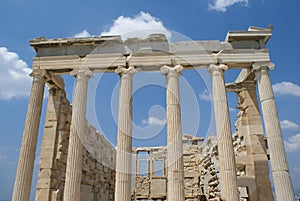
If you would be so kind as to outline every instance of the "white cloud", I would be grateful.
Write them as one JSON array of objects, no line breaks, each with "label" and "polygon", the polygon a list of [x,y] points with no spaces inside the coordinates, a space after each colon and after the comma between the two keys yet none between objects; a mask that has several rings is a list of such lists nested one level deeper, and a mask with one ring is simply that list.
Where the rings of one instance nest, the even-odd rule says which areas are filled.
[{"label": "white cloud", "polygon": [[277,83],[273,85],[273,89],[275,94],[280,95],[292,95],[298,97],[300,97],[300,86],[290,82],[280,82],[282,83]]},{"label": "white cloud", "polygon": [[288,152],[292,152],[299,151],[300,149],[300,133],[295,135],[294,135],[288,138],[287,142],[286,140],[285,143],[286,151]]},{"label": "white cloud", "polygon": [[295,130],[299,129],[299,125],[291,121],[287,120],[282,120],[281,122],[280,120],[281,128],[284,129],[288,129]]},{"label": "white cloud", "polygon": [[86,30],[81,31],[83,32],[78,33],[73,36],[75,38],[89,37],[93,36]]},{"label": "white cloud", "polygon": [[210,101],[212,100],[212,96],[208,91],[206,88],[204,91],[199,94],[199,96],[201,100]]},{"label": "white cloud", "polygon": [[148,117],[147,121],[146,119],[144,119],[142,120],[142,124],[145,125],[150,125],[148,126],[153,125],[161,125],[161,126],[166,124],[166,120],[165,119],[161,119],[156,117]]},{"label": "white cloud", "polygon": [[214,0],[213,4],[209,4],[209,7],[210,9],[224,12],[228,9],[227,8],[235,4],[240,3],[245,4],[243,5],[247,6],[249,2],[249,0]]},{"label": "white cloud", "polygon": [[3,47],[0,47],[0,99],[9,100],[15,97],[16,98],[25,97],[29,96],[31,86],[32,78],[28,75],[31,71],[26,62],[20,59],[19,55],[13,52],[9,52],[7,48]]},{"label": "white cloud", "polygon": [[148,13],[142,12],[140,12],[137,16],[131,17],[120,16],[115,20],[113,24],[108,30],[101,33],[102,36],[104,36],[121,35],[122,39],[125,40],[128,38],[132,38],[136,37],[141,38],[146,38],[150,34],[163,34],[167,36],[167,38],[171,38],[171,32],[163,25],[162,21]]},{"label": "white cloud", "polygon": [[[172,34],[171,33],[163,24],[161,20],[155,17],[148,13],[141,11],[139,14],[133,17],[120,16],[116,19],[114,21],[112,26],[107,29],[107,30],[102,32],[100,35],[102,36],[106,36],[121,35],[122,40],[126,40],[128,38],[146,38],[151,34],[162,34],[166,35],[167,38],[170,38]],[[91,37],[95,35],[90,34],[86,29],[81,32],[74,35],[73,37],[75,38],[86,37]]]}]

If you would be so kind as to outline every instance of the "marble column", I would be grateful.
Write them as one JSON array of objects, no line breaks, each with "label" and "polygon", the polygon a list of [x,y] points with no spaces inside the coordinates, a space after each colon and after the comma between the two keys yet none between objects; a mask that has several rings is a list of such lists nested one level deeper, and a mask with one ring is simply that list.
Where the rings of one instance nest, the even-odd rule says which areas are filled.
[{"label": "marble column", "polygon": [[166,76],[166,89],[167,115],[166,113],[167,121],[167,182],[167,201],[185,201],[184,190],[183,156],[182,139],[181,117],[180,104],[180,98],[178,78],[181,74],[183,68],[180,64],[174,67],[165,66],[161,68],[161,73]]},{"label": "marble column", "polygon": [[71,73],[76,77],[76,83],[74,93],[72,109],[72,117],[71,122],[69,143],[68,150],[67,163],[65,183],[64,190],[64,201],[80,201],[80,192],[82,169],[82,161],[83,147],[82,143],[80,139],[80,135],[84,135],[84,133],[86,126],[86,106],[88,86],[88,81],[92,76],[92,72],[87,69],[80,69],[79,71],[75,70]]},{"label": "marble column", "polygon": [[227,99],[224,81],[224,72],[229,68],[225,65],[215,65],[213,64],[209,66],[209,72],[211,73],[212,81],[212,87],[214,110],[215,122],[218,141],[218,150],[219,158],[220,174],[221,196],[223,200],[230,201],[239,201],[239,195],[237,183],[236,169],[232,138],[229,112]]},{"label": "marble column", "polygon": [[120,88],[119,101],[118,124],[118,140],[117,145],[116,168],[116,176],[115,197],[115,201],[131,201],[131,183],[132,161],[132,88],[133,76],[137,70],[133,67],[126,68],[122,67],[118,67],[114,72],[120,75]]},{"label": "marble column", "polygon": [[289,171],[284,144],[281,131],[280,122],[279,122],[276,104],[274,99],[274,95],[269,75],[269,68],[273,68],[275,66],[270,62],[262,64],[257,63],[253,64],[253,68],[255,71],[256,81],[257,81],[260,99],[263,117],[270,156],[270,160],[273,177],[275,192],[277,200],[293,201],[295,200],[293,187]]},{"label": "marble column", "polygon": [[36,151],[38,132],[40,123],[40,119],[42,107],[45,83],[44,71],[34,71],[30,74],[33,77],[33,81],[28,107],[23,135],[18,164],[15,181],[13,193],[12,197],[12,201],[28,201],[30,196],[30,192],[32,180],[32,176],[34,167],[34,163]]}]

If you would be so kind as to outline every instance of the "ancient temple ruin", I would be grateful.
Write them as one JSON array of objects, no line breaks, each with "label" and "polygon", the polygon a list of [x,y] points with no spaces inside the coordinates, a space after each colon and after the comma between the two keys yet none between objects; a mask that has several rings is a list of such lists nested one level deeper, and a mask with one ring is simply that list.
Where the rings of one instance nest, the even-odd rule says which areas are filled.
[{"label": "ancient temple ruin", "polygon": [[[33,60],[32,69],[33,80],[13,194],[12,201],[28,201],[29,199],[45,83],[50,87],[40,157],[39,171],[36,195],[36,201],[130,201],[134,200],[179,201],[195,201],[205,197],[207,200],[246,201],[274,201],[269,173],[272,171],[276,200],[294,201],[294,194],[290,176],[276,107],[268,70],[273,68],[266,45],[272,35],[271,28],[250,27],[245,31],[229,31],[224,41],[185,41],[170,43],[164,35],[154,34],[145,39],[132,38],[122,41],[120,36],[79,38],[47,39],[43,37],[31,40],[30,45],[36,50],[36,56]],[[160,71],[166,78],[166,87],[167,145],[163,147],[132,147],[132,84],[137,71]],[[211,75],[213,101],[215,116],[216,136],[212,135],[206,139],[182,133],[181,124],[179,81],[182,71],[206,67]],[[116,148],[86,120],[87,92],[89,80],[94,73],[117,73],[120,77],[119,111],[118,120],[118,143]],[[234,134],[231,130],[229,111],[226,93],[236,93],[239,111]],[[76,82],[72,105],[67,98],[62,74],[75,76]],[[240,69],[240,74],[233,83],[224,83],[225,70]]]}]

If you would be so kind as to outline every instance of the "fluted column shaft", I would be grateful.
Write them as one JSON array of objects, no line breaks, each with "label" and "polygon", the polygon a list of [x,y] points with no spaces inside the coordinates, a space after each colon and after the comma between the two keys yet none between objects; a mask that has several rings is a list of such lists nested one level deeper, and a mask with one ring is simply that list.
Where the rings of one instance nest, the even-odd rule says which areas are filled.
[{"label": "fluted column shaft", "polygon": [[261,66],[257,64],[254,64],[255,73],[258,86],[263,117],[270,156],[270,160],[273,176],[275,191],[276,196],[277,200],[293,201],[295,200],[293,187],[292,182],[290,176],[288,164],[281,131],[280,123],[278,118],[278,114],[276,104],[274,99],[274,95],[269,75],[269,66]]},{"label": "fluted column shaft", "polygon": [[80,69],[79,71],[75,71],[74,74],[76,77],[76,82],[73,100],[71,125],[69,141],[67,161],[66,176],[65,180],[64,195],[64,201],[80,201],[80,192],[82,169],[82,161],[83,147],[82,143],[80,139],[80,135],[84,135],[86,124],[86,107],[88,84],[88,79],[92,76],[92,72],[87,69]]},{"label": "fluted column shaft", "polygon": [[228,105],[225,87],[224,80],[224,72],[229,67],[222,65],[210,65],[209,68],[212,78],[212,88],[215,119],[216,130],[218,139],[218,149],[220,170],[221,198],[227,201],[239,201],[239,195],[237,183],[236,169],[234,152],[233,147],[230,120]]},{"label": "fluted column shaft", "polygon": [[167,110],[167,164],[167,200],[170,201],[181,201],[185,200],[184,191],[183,155],[182,140],[181,114],[180,107],[180,98],[178,78],[181,74],[183,67],[180,65],[178,65],[173,68],[165,66],[161,68],[161,72],[166,76],[167,84],[166,94]]},{"label": "fluted column shaft", "polygon": [[122,67],[118,67],[115,72],[120,75],[120,88],[119,101],[118,124],[118,140],[117,145],[116,168],[116,176],[115,197],[115,201],[131,201],[131,183],[132,161],[132,84],[133,76],[136,72],[136,69],[133,67],[126,68]]},{"label": "fluted column shaft", "polygon": [[30,196],[30,192],[32,180],[32,176],[34,167],[34,163],[36,151],[38,132],[40,123],[40,119],[42,107],[44,90],[45,84],[44,72],[35,71],[31,74],[33,77],[33,81],[27,113],[25,123],[25,127],[24,129],[22,143],[20,151],[19,159],[14,187],[12,201],[28,201]]}]

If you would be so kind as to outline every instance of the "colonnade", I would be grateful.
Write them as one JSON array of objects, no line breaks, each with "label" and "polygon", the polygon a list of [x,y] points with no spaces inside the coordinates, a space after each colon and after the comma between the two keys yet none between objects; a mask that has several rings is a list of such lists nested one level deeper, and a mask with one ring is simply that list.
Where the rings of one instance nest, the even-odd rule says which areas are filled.
[{"label": "colonnade", "polygon": [[[277,200],[294,201],[294,196],[279,122],[272,87],[269,76],[270,63],[261,64],[254,63],[252,69],[255,73],[259,92],[266,133],[268,141],[275,188]],[[184,201],[184,186],[182,136],[180,105],[179,78],[183,69],[181,65],[174,66],[164,66],[159,69],[166,78],[166,102],[167,108],[166,112],[167,126],[167,196],[167,201]],[[224,64],[212,64],[207,68],[211,74],[213,99],[218,146],[220,170],[221,198],[227,201],[238,201],[239,197],[236,172],[235,158],[233,148],[229,113],[224,80],[224,72],[229,68]],[[118,118],[118,138],[116,162],[116,172],[115,201],[131,201],[131,194],[132,134],[132,89],[134,75],[138,70],[134,67],[118,67],[115,71],[120,77],[119,113]],[[24,130],[12,201],[29,201],[32,177],[43,98],[45,82],[45,71],[33,71],[33,81]],[[82,69],[71,72],[76,78],[76,84],[74,93],[71,125],[64,193],[64,201],[80,201],[81,174],[82,170],[82,154],[83,146],[80,140],[80,135],[84,134],[88,81],[93,73],[88,69]]]}]

